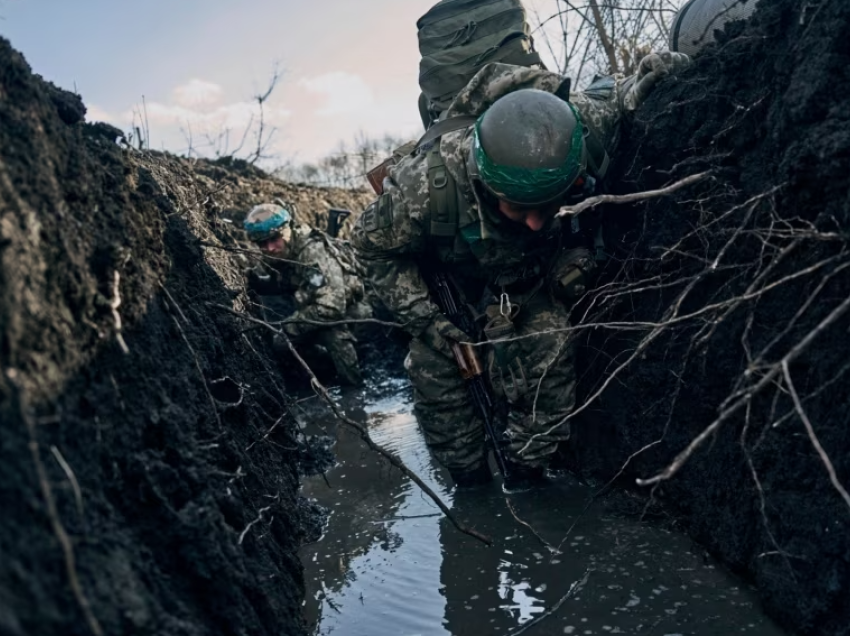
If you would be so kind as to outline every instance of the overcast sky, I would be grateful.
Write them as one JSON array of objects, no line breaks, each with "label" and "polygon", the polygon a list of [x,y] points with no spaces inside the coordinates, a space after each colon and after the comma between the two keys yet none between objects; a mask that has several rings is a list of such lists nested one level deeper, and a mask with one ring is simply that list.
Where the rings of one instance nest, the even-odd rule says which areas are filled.
[{"label": "overcast sky", "polygon": [[[79,91],[88,107],[90,120],[105,120],[128,131],[144,94],[153,147],[182,152],[188,146],[183,130],[191,126],[196,146],[204,135],[230,126],[236,138],[255,111],[250,96],[265,88],[276,61],[284,74],[268,105],[267,119],[278,128],[273,149],[279,160],[313,160],[332,151],[340,140],[350,141],[360,129],[373,137],[388,133],[412,138],[422,131],[416,106],[418,57],[415,22],[436,0],[143,0],[0,0],[0,32],[24,55],[34,71],[64,88]],[[528,0],[544,9],[556,0]]]}]

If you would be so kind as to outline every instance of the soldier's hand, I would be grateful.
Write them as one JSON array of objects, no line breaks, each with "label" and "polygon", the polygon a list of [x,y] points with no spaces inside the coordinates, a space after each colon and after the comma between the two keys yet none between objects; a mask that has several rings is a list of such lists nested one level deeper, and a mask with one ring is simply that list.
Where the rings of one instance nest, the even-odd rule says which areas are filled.
[{"label": "soldier's hand", "polygon": [[584,294],[596,267],[596,263],[591,252],[586,248],[582,247],[565,250],[558,255],[547,278],[550,291],[555,298],[563,302],[573,302]]},{"label": "soldier's hand", "polygon": [[442,315],[437,315],[419,337],[428,346],[433,349],[437,350],[447,356],[452,355],[448,341],[459,342],[469,342],[471,337],[456,327],[446,318]]},{"label": "soldier's hand", "polygon": [[652,53],[644,57],[641,61],[633,84],[626,94],[624,102],[626,109],[630,111],[637,109],[650,93],[658,82],[669,75],[676,73],[690,65],[691,59],[687,54],[668,51],[662,51],[657,53]]}]

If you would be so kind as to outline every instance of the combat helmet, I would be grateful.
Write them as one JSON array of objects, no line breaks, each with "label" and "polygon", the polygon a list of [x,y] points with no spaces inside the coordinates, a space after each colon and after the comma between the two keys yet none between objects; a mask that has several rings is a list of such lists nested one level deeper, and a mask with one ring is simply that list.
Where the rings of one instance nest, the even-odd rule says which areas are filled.
[{"label": "combat helmet", "polygon": [[536,206],[556,201],[565,194],[586,169],[587,155],[584,138],[584,127],[575,106],[551,93],[535,89],[522,89],[510,93],[499,99],[478,118],[474,126],[472,149],[468,164],[470,176],[479,182],[497,198],[519,206]]},{"label": "combat helmet", "polygon": [[272,203],[265,203],[253,207],[245,218],[243,225],[249,239],[256,243],[279,237],[286,234],[291,220],[291,215],[289,211],[280,205]]}]

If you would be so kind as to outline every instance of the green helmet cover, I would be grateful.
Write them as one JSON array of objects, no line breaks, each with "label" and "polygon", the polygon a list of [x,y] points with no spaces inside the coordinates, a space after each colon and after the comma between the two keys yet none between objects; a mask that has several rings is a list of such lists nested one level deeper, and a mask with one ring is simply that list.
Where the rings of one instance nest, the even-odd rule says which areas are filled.
[{"label": "green helmet cover", "polygon": [[484,148],[481,138],[481,123],[487,111],[478,118],[474,127],[472,146],[472,155],[478,171],[480,180],[497,198],[520,205],[534,205],[546,203],[554,200],[568,189],[584,169],[584,145],[583,134],[584,128],[578,110],[569,102],[565,102],[577,121],[569,140],[569,150],[561,165],[550,168],[539,167],[533,168],[500,164],[490,158]]}]

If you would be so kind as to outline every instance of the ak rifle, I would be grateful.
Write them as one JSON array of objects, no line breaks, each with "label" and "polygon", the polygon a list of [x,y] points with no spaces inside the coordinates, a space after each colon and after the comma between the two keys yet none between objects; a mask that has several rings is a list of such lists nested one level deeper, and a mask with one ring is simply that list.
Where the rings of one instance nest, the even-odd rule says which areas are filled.
[{"label": "ak rifle", "polygon": [[[469,343],[460,343],[450,339],[446,339],[452,351],[462,377],[467,384],[472,402],[484,422],[485,433],[491,443],[498,467],[503,479],[508,479],[508,471],[495,431],[493,419],[494,413],[494,404],[483,366],[475,348]],[[439,308],[450,322],[467,334],[476,334],[477,330],[468,313],[458,306],[453,289],[445,272],[437,272],[432,276],[433,288]]]}]

